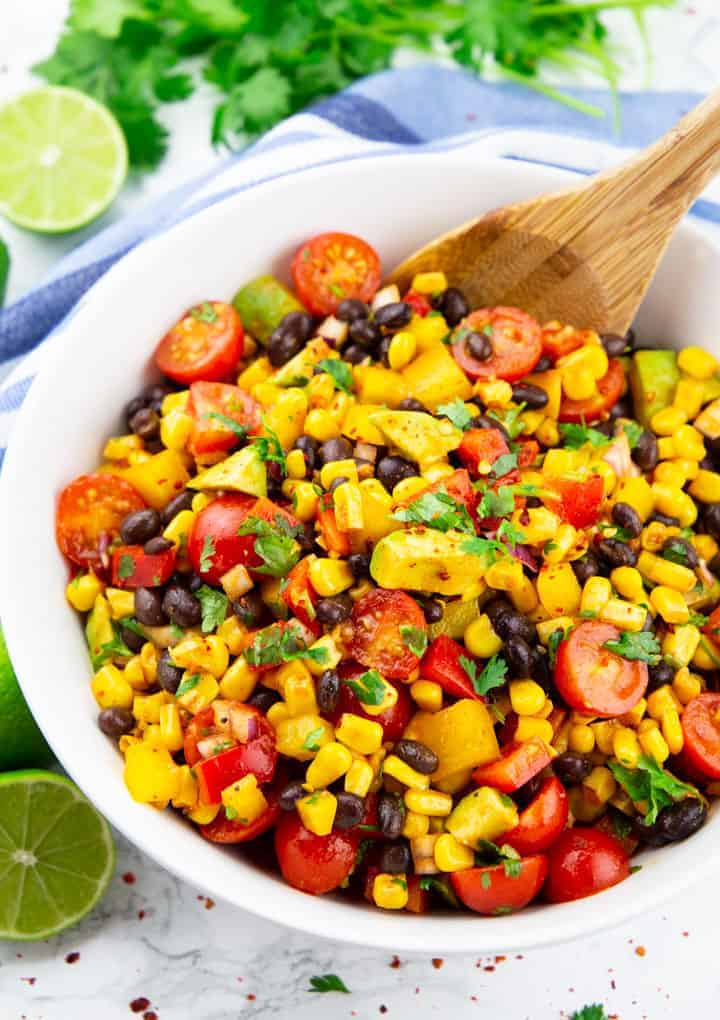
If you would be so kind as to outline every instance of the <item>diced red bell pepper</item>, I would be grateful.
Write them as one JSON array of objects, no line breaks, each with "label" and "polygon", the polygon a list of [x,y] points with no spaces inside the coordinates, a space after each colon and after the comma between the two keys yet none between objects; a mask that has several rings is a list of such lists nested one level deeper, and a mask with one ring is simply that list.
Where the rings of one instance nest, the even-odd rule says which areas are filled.
[{"label": "diced red bell pepper", "polygon": [[544,741],[536,736],[523,743],[506,745],[502,750],[500,758],[494,762],[479,766],[473,771],[473,780],[479,785],[491,786],[504,793],[511,793],[518,789],[531,779],[550,763],[551,759],[550,751]]},{"label": "diced red bell pepper", "polygon": [[429,908],[429,894],[421,885],[421,876],[415,875],[407,875],[408,899],[405,909],[412,913],[419,914],[426,913]]},{"label": "diced red bell pepper", "polygon": [[419,316],[424,317],[432,310],[432,306],[426,296],[410,289],[405,295],[402,300],[411,306],[415,314]]},{"label": "diced red bell pepper", "polygon": [[420,663],[420,674],[425,679],[438,683],[446,693],[456,698],[467,698],[483,701],[484,699],[475,691],[470,678],[459,661],[461,656],[471,658],[461,645],[446,635],[440,635],[431,642]]},{"label": "diced red bell pepper", "polygon": [[518,461],[518,468],[527,468],[533,464],[539,453],[540,449],[539,444],[536,440],[531,439],[519,440]]},{"label": "diced red bell pepper", "polygon": [[321,498],[317,515],[317,524],[325,547],[329,553],[336,553],[340,556],[348,556],[351,550],[348,535],[338,528],[336,517],[332,502],[332,496],[328,493]]},{"label": "diced red bell pepper", "polygon": [[320,635],[321,627],[316,618],[315,605],[319,599],[310,582],[309,577],[310,558],[306,557],[298,562],[288,574],[285,585],[280,594],[281,599],[285,602],[296,617],[315,634]]},{"label": "diced red bell pepper", "polygon": [[221,802],[222,790],[252,772],[255,776],[259,785],[272,780],[278,760],[274,733],[268,723],[254,739],[196,763],[194,769],[198,783],[199,801],[204,804],[216,804]]},{"label": "diced red bell pepper", "polygon": [[500,429],[470,429],[464,433],[463,438],[457,451],[459,457],[462,462],[474,476],[478,475],[478,465],[483,462],[493,465],[501,456],[511,453],[508,444]]},{"label": "diced red bell pepper", "polygon": [[119,547],[112,552],[112,581],[114,586],[123,589],[135,589],[141,587],[156,587],[165,583],[173,573],[177,554],[177,550],[174,546],[160,553],[147,555],[141,545],[128,545]]},{"label": "diced red bell pepper", "polygon": [[604,481],[600,475],[594,475],[583,481],[576,481],[560,478],[552,480],[552,486],[559,494],[561,498],[558,509],[563,520],[577,528],[586,528],[595,524],[600,517],[600,509],[604,495]]}]

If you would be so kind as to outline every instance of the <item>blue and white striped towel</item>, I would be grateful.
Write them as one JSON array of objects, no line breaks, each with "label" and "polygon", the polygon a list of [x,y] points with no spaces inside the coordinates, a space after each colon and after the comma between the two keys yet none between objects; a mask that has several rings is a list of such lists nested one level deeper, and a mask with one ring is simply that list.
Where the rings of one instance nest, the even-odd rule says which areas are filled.
[{"label": "blue and white striped towel", "polygon": [[[45,343],[91,285],[136,244],[203,208],[264,181],[311,167],[411,149],[432,151],[476,147],[479,155],[539,162],[590,172],[612,165],[633,149],[657,138],[700,99],[696,94],[646,92],[622,96],[622,129],[619,137],[613,137],[611,99],[606,91],[584,90],[573,94],[608,111],[604,120],[594,120],[516,85],[491,85],[463,72],[436,66],[421,66],[377,74],[283,122],[249,149],[222,160],[212,172],[175,190],[155,204],[108,227],[61,260],[46,282],[0,313],[0,450],[1,465],[14,418],[42,361]],[[708,222],[720,224],[720,186],[714,187],[693,211]]]}]

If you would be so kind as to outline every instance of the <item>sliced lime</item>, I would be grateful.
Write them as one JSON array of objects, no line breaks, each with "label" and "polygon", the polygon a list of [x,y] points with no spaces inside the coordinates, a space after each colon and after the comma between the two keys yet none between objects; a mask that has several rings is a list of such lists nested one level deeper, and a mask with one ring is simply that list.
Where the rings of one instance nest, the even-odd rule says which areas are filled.
[{"label": "sliced lime", "polygon": [[23,94],[12,99],[0,108],[0,212],[17,225],[33,230],[52,233],[73,230],[90,222],[104,211],[120,190],[127,172],[127,148],[123,134],[115,118],[105,107],[77,90],[63,87],[44,87]]},{"label": "sliced lime", "polygon": [[33,940],[46,938],[77,922],[97,903],[107,886],[113,872],[115,857],[114,844],[109,826],[72,782],[54,773],[28,770],[0,775],[0,939]]}]

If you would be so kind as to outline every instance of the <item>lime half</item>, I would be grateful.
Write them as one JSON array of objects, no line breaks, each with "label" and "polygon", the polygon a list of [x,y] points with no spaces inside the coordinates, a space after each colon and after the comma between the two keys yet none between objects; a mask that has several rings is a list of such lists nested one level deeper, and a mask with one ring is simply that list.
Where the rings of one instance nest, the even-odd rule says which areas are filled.
[{"label": "lime half", "polygon": [[42,771],[21,771],[0,776],[0,939],[31,940],[46,938],[75,923],[91,910],[105,891],[114,869],[115,853],[110,827],[74,784],[59,775]]},{"label": "lime half", "polygon": [[127,172],[127,148],[123,134],[115,118],[105,107],[77,90],[63,87],[43,87],[14,98],[0,108],[0,212],[17,225],[36,231],[53,233],[73,230],[90,222],[105,210],[120,190]]}]

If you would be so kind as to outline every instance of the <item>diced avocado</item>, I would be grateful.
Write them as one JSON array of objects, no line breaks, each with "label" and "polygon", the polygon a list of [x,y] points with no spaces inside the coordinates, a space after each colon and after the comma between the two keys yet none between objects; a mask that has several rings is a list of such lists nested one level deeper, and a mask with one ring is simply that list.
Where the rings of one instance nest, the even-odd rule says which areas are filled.
[{"label": "diced avocado", "polygon": [[86,621],[85,633],[93,669],[97,670],[103,663],[103,646],[113,642],[115,636],[112,624],[109,605],[104,596],[98,595]]},{"label": "diced avocado", "polygon": [[390,589],[398,588],[458,596],[480,581],[484,572],[484,564],[481,558],[467,553],[463,548],[469,536],[459,531],[440,532],[429,528],[413,528],[394,532],[380,539],[373,552],[370,569],[371,575],[379,586]]},{"label": "diced avocado", "polygon": [[447,419],[438,419],[426,413],[407,411],[383,411],[374,412],[370,417],[371,422],[380,428],[391,445],[397,448],[404,456],[421,463],[443,459],[450,451],[457,449],[462,439],[462,432]]},{"label": "diced avocado", "polygon": [[266,466],[256,446],[250,444],[219,463],[208,468],[189,481],[187,486],[195,489],[212,491],[221,490],[237,491],[260,497],[267,497],[267,477]]},{"label": "diced avocado", "polygon": [[720,397],[720,379],[718,376],[714,376],[704,381],[703,398],[703,403],[707,403]]},{"label": "diced avocado", "polygon": [[334,358],[339,356],[321,337],[316,337],[308,342],[304,348],[275,372],[270,381],[279,386],[302,386],[307,384],[312,377],[314,368],[323,358]]},{"label": "diced avocado", "polygon": [[479,608],[477,599],[473,598],[466,601],[460,599],[445,604],[444,612],[442,617],[438,622],[428,625],[428,635],[430,640],[442,634],[457,640],[462,638],[466,629],[473,621],[479,617],[481,611]]},{"label": "diced avocado", "polygon": [[630,382],[636,415],[641,424],[647,428],[654,414],[671,404],[679,378],[676,352],[671,350],[640,350],[633,355],[630,371]]},{"label": "diced avocado", "polygon": [[720,399],[715,399],[711,403],[707,404],[696,418],[693,425],[704,435],[708,438],[713,439],[720,438]]},{"label": "diced avocado", "polygon": [[270,335],[288,312],[305,310],[297,299],[280,281],[270,275],[263,275],[249,282],[238,291],[233,299],[233,304],[240,316],[244,327],[254,338],[263,344],[267,344]]}]

